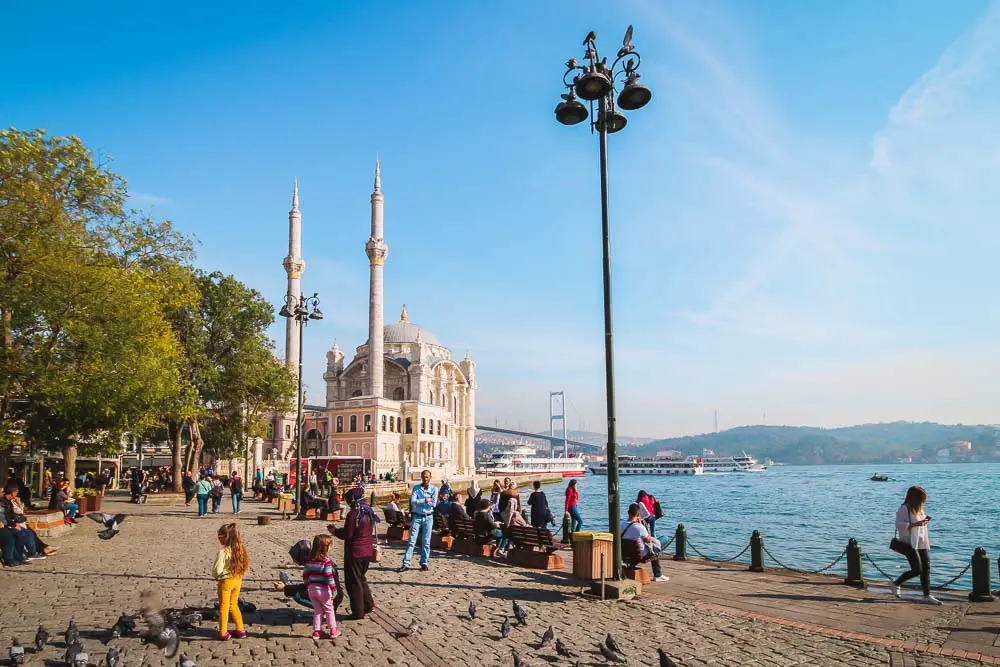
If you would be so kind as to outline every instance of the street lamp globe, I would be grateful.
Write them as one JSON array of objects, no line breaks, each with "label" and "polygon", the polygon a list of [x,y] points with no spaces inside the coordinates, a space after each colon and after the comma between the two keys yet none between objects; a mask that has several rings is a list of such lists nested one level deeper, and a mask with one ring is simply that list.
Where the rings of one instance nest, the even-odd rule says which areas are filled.
[{"label": "street lamp globe", "polygon": [[619,95],[617,101],[619,107],[625,110],[630,111],[639,109],[645,106],[651,99],[651,91],[642,84],[638,82],[638,75],[630,76],[624,88]]},{"label": "street lamp globe", "polygon": [[562,96],[565,100],[558,104],[555,110],[556,120],[562,124],[569,126],[577,124],[587,119],[588,113],[586,107],[577,100],[575,94],[571,93]]},{"label": "street lamp globe", "polygon": [[612,83],[609,77],[592,65],[584,75],[577,78],[575,82],[575,91],[578,96],[585,100],[592,101],[597,100],[607,95],[612,89]]}]

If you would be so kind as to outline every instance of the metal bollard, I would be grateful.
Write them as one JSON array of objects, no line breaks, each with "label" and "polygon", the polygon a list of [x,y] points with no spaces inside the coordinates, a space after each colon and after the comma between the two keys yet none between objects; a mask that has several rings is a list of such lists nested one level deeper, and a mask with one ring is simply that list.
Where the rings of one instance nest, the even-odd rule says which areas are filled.
[{"label": "metal bollard", "polygon": [[851,537],[846,548],[847,570],[847,576],[844,583],[848,585],[860,588],[866,588],[862,567],[863,553],[861,547],[856,539]]},{"label": "metal bollard", "polygon": [[561,541],[562,544],[569,544],[571,541],[571,520],[570,515],[567,511],[564,515],[562,523],[562,529],[563,535]]},{"label": "metal bollard", "polygon": [[969,600],[977,602],[987,602],[993,600],[990,577],[990,560],[984,547],[979,547],[975,551],[971,559],[972,583],[972,590],[969,595]]},{"label": "metal bollard", "polygon": [[675,533],[675,550],[674,561],[682,561],[686,560],[686,529],[684,524],[678,524]]},{"label": "metal bollard", "polygon": [[751,563],[749,570],[755,572],[762,572],[765,570],[764,563],[764,542],[759,530],[754,530],[750,539]]}]

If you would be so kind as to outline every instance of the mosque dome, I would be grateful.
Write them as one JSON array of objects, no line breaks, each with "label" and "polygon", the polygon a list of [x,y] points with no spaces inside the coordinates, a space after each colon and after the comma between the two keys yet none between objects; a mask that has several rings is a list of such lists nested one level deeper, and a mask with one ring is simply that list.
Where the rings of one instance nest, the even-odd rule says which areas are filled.
[{"label": "mosque dome", "polygon": [[440,345],[436,337],[427,330],[409,321],[405,305],[404,305],[399,321],[388,325],[384,326],[384,342],[389,343],[412,343],[417,342],[418,334],[423,344]]}]

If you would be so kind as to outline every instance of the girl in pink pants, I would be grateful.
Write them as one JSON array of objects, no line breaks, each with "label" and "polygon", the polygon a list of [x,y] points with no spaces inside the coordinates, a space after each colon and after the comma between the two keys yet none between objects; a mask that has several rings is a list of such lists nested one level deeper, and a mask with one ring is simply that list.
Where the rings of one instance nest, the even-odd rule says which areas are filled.
[{"label": "girl in pink pants", "polygon": [[341,631],[337,627],[333,604],[333,600],[336,593],[336,585],[333,573],[333,565],[328,556],[332,543],[332,537],[328,535],[316,535],[313,541],[312,550],[309,560],[303,567],[303,577],[314,612],[314,631],[312,635],[313,640],[321,638],[322,623],[325,616],[328,625],[330,639],[335,639],[341,635]]}]

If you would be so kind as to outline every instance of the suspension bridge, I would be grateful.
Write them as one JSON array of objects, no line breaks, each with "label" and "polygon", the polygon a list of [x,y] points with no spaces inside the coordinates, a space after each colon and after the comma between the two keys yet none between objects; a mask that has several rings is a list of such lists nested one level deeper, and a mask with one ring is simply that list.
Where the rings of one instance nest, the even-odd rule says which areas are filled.
[{"label": "suspension bridge", "polygon": [[[479,425],[475,426],[478,431],[508,435],[529,439],[535,439],[547,442],[554,448],[561,444],[564,449],[564,454],[568,455],[570,446],[599,452],[605,448],[605,444],[595,444],[569,439],[566,415],[566,398],[564,390],[556,392],[550,392],[549,399],[549,434],[544,434],[505,428],[497,426]],[[561,433],[557,433],[556,426],[558,421]]]}]

